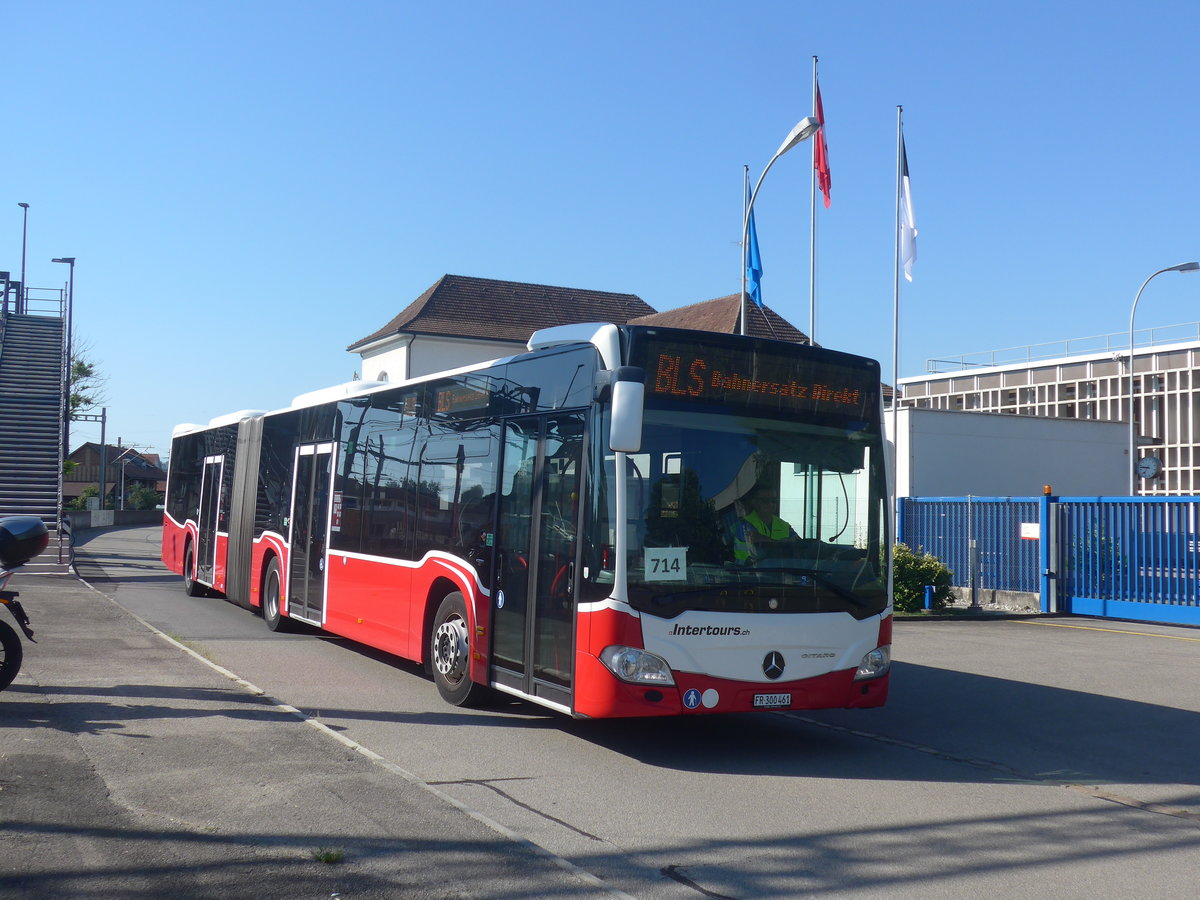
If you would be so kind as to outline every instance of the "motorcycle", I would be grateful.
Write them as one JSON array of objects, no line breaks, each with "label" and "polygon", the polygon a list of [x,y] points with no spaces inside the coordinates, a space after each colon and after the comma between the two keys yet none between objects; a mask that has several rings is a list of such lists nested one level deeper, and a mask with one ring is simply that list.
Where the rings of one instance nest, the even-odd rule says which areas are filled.
[{"label": "motorcycle", "polygon": [[[28,616],[17,599],[19,592],[7,590],[7,584],[15,570],[42,552],[49,543],[48,529],[40,518],[33,516],[8,516],[0,519],[0,605],[6,606],[28,640],[33,642],[33,633]],[[23,648],[17,632],[5,622],[0,619],[0,690],[7,688],[19,673],[23,657]]]}]

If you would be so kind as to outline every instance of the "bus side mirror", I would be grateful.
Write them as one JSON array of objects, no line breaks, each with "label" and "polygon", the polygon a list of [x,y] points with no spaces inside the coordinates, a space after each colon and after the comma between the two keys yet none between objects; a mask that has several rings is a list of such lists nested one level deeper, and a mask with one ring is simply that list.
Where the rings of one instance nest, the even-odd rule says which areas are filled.
[{"label": "bus side mirror", "polygon": [[622,366],[616,369],[612,385],[611,404],[611,420],[609,446],[614,452],[638,452],[641,446],[644,403],[644,391],[645,371],[639,367]]}]

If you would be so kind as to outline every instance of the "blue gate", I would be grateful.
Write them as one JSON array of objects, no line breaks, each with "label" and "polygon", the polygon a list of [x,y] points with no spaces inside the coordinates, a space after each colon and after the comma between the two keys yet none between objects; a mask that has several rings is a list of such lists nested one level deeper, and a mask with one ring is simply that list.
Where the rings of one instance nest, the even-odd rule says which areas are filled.
[{"label": "blue gate", "polygon": [[1200,556],[1197,552],[1197,519],[1200,514],[1200,498],[1061,498],[1053,505],[1057,528],[1057,558],[1055,568],[1059,583],[1060,599],[1066,597],[1068,611],[1077,614],[1126,618],[1182,624],[1200,624]]}]

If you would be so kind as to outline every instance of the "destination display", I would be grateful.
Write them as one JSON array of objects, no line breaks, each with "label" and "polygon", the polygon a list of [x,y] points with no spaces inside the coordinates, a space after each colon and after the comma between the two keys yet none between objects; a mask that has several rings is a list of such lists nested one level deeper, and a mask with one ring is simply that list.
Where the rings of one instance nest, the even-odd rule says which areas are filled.
[{"label": "destination display", "polygon": [[436,391],[436,412],[441,413],[462,413],[466,411],[487,410],[491,395],[488,390],[464,384],[456,384]]},{"label": "destination display", "polygon": [[834,354],[797,347],[795,353],[761,344],[735,346],[677,340],[673,336],[639,335],[632,348],[633,363],[645,368],[647,403],[655,406],[655,399],[751,407],[778,412],[828,413],[852,419],[873,420],[878,416],[879,376],[877,363],[863,358],[849,357],[846,362],[828,359]]}]

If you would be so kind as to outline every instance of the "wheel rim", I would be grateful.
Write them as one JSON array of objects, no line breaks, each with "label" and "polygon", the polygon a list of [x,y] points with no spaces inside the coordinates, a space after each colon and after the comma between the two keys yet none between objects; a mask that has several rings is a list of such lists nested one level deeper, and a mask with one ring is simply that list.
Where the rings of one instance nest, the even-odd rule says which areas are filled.
[{"label": "wheel rim", "polygon": [[265,613],[268,618],[273,618],[279,615],[279,581],[273,572],[268,580],[264,601],[264,607]]},{"label": "wheel rim", "polygon": [[433,663],[438,672],[448,683],[456,683],[462,680],[466,667],[467,643],[467,632],[464,620],[456,615],[444,622],[435,632],[433,644]]}]

